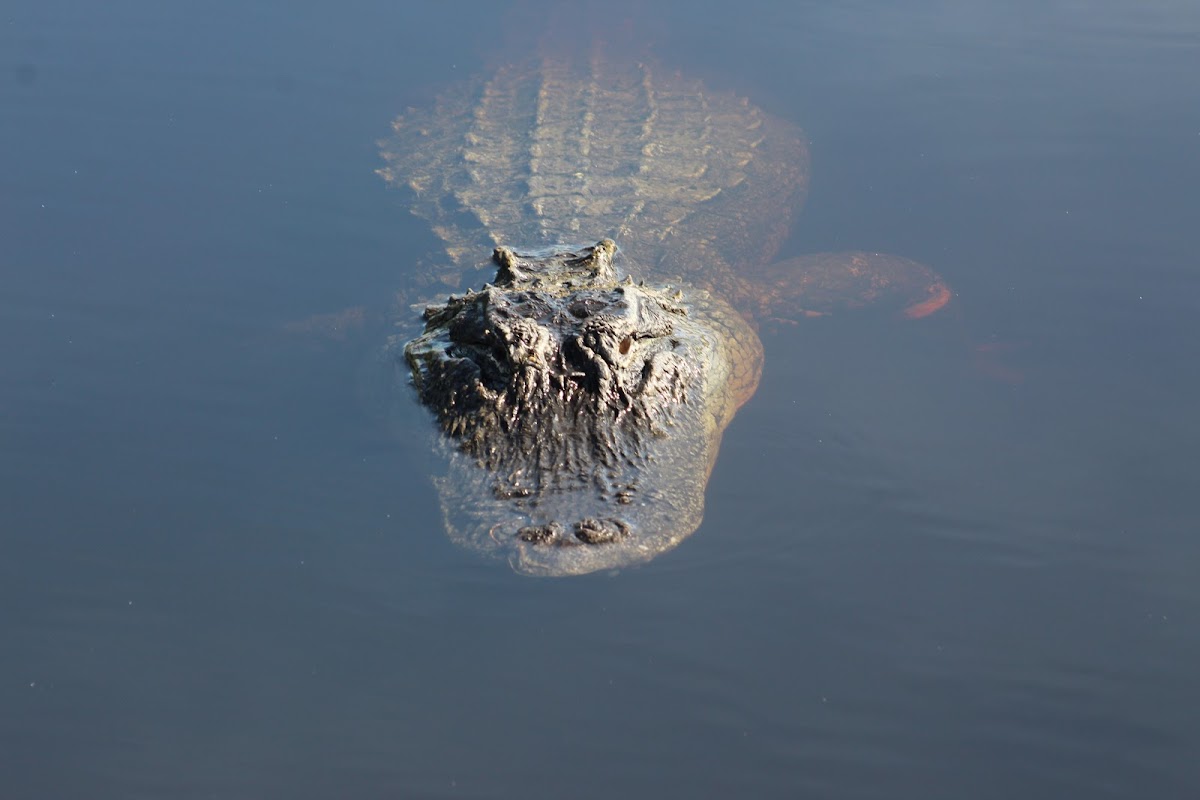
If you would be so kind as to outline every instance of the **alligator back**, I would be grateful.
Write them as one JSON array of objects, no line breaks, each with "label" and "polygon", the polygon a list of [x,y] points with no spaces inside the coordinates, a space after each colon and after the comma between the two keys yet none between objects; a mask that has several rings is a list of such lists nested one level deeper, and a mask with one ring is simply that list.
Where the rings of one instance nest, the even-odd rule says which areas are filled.
[{"label": "alligator back", "polygon": [[495,245],[530,247],[589,242],[605,236],[614,239],[639,276],[653,280],[683,278],[696,285],[724,289],[724,273],[766,263],[775,255],[808,184],[808,154],[801,132],[731,93],[711,93],[698,82],[636,60],[610,61],[599,45],[587,57],[544,55],[533,61],[499,68],[494,74],[442,95],[432,109],[411,109],[393,123],[393,136],[380,144],[387,164],[380,172],[389,182],[412,190],[412,212],[429,221],[455,265],[481,265]]}]

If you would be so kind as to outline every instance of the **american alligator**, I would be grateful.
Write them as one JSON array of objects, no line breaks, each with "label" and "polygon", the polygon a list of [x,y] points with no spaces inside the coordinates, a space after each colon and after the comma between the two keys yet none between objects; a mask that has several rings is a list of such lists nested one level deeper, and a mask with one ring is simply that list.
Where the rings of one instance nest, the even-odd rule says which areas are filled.
[{"label": "american alligator", "polygon": [[399,381],[410,382],[437,419],[449,469],[436,480],[448,535],[463,546],[506,558],[519,573],[566,576],[641,563],[675,546],[701,524],[706,486],[725,427],[758,386],[763,357],[757,322],[818,315],[869,303],[890,303],[906,317],[926,316],[949,302],[950,291],[932,270],[907,258],[871,253],[817,254],[771,264],[807,191],[809,158],[802,131],[731,94],[710,92],[699,83],[642,62],[609,59],[598,49],[588,58],[546,56],[499,70],[440,97],[432,109],[407,111],[382,146],[385,180],[410,190],[412,212],[429,221],[445,246],[446,268],[427,273],[428,286],[490,261],[498,272],[490,284],[426,307],[424,333],[409,342],[396,335],[386,349]]}]

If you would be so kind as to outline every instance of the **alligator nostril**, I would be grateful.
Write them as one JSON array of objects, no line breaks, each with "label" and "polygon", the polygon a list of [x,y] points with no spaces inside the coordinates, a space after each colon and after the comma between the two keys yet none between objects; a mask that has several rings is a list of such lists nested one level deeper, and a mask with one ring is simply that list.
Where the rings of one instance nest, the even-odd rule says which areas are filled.
[{"label": "alligator nostril", "polygon": [[552,544],[561,540],[563,532],[562,525],[556,522],[552,522],[544,525],[528,526],[520,528],[516,534],[517,538],[525,542],[536,544]]},{"label": "alligator nostril", "polygon": [[574,527],[574,535],[580,541],[586,544],[601,544],[614,542],[629,535],[630,531],[629,525],[620,520],[612,518],[586,518],[576,523]]}]

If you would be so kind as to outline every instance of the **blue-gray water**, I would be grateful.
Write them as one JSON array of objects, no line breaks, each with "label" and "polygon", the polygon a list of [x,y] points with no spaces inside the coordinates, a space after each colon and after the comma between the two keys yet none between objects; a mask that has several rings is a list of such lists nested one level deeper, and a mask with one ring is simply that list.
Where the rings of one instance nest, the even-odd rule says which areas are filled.
[{"label": "blue-gray water", "polygon": [[[935,265],[957,292],[945,316],[917,323],[847,317],[767,331],[765,382],[726,434],[699,532],[644,568],[574,580],[532,580],[454,548],[444,536],[420,437],[389,434],[363,407],[358,389],[367,342],[336,343],[286,332],[293,321],[359,304],[382,310],[435,240],[373,173],[390,118],[503,57],[543,9],[499,4],[14,2],[0,16],[0,798],[789,797],[852,798],[1191,798],[1200,796],[1200,470],[1200,321],[1200,6],[1190,1],[684,3],[614,10],[612,25],[646,30],[659,60],[804,126],[812,142],[814,184],[787,253],[847,248],[894,251]],[[604,14],[591,10],[577,28],[585,45]]]}]

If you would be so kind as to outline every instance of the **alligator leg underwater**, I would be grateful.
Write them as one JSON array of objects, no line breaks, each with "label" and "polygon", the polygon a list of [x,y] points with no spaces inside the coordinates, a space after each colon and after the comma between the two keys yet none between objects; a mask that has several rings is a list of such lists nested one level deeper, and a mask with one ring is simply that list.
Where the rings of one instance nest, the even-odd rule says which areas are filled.
[{"label": "alligator leg underwater", "polygon": [[754,309],[756,319],[793,320],[805,317],[823,316],[858,308],[872,308],[893,312],[910,319],[926,317],[945,307],[954,294],[936,272],[922,263],[892,254],[857,251],[809,254],[778,262],[763,270],[763,275],[743,287],[747,304]]}]

